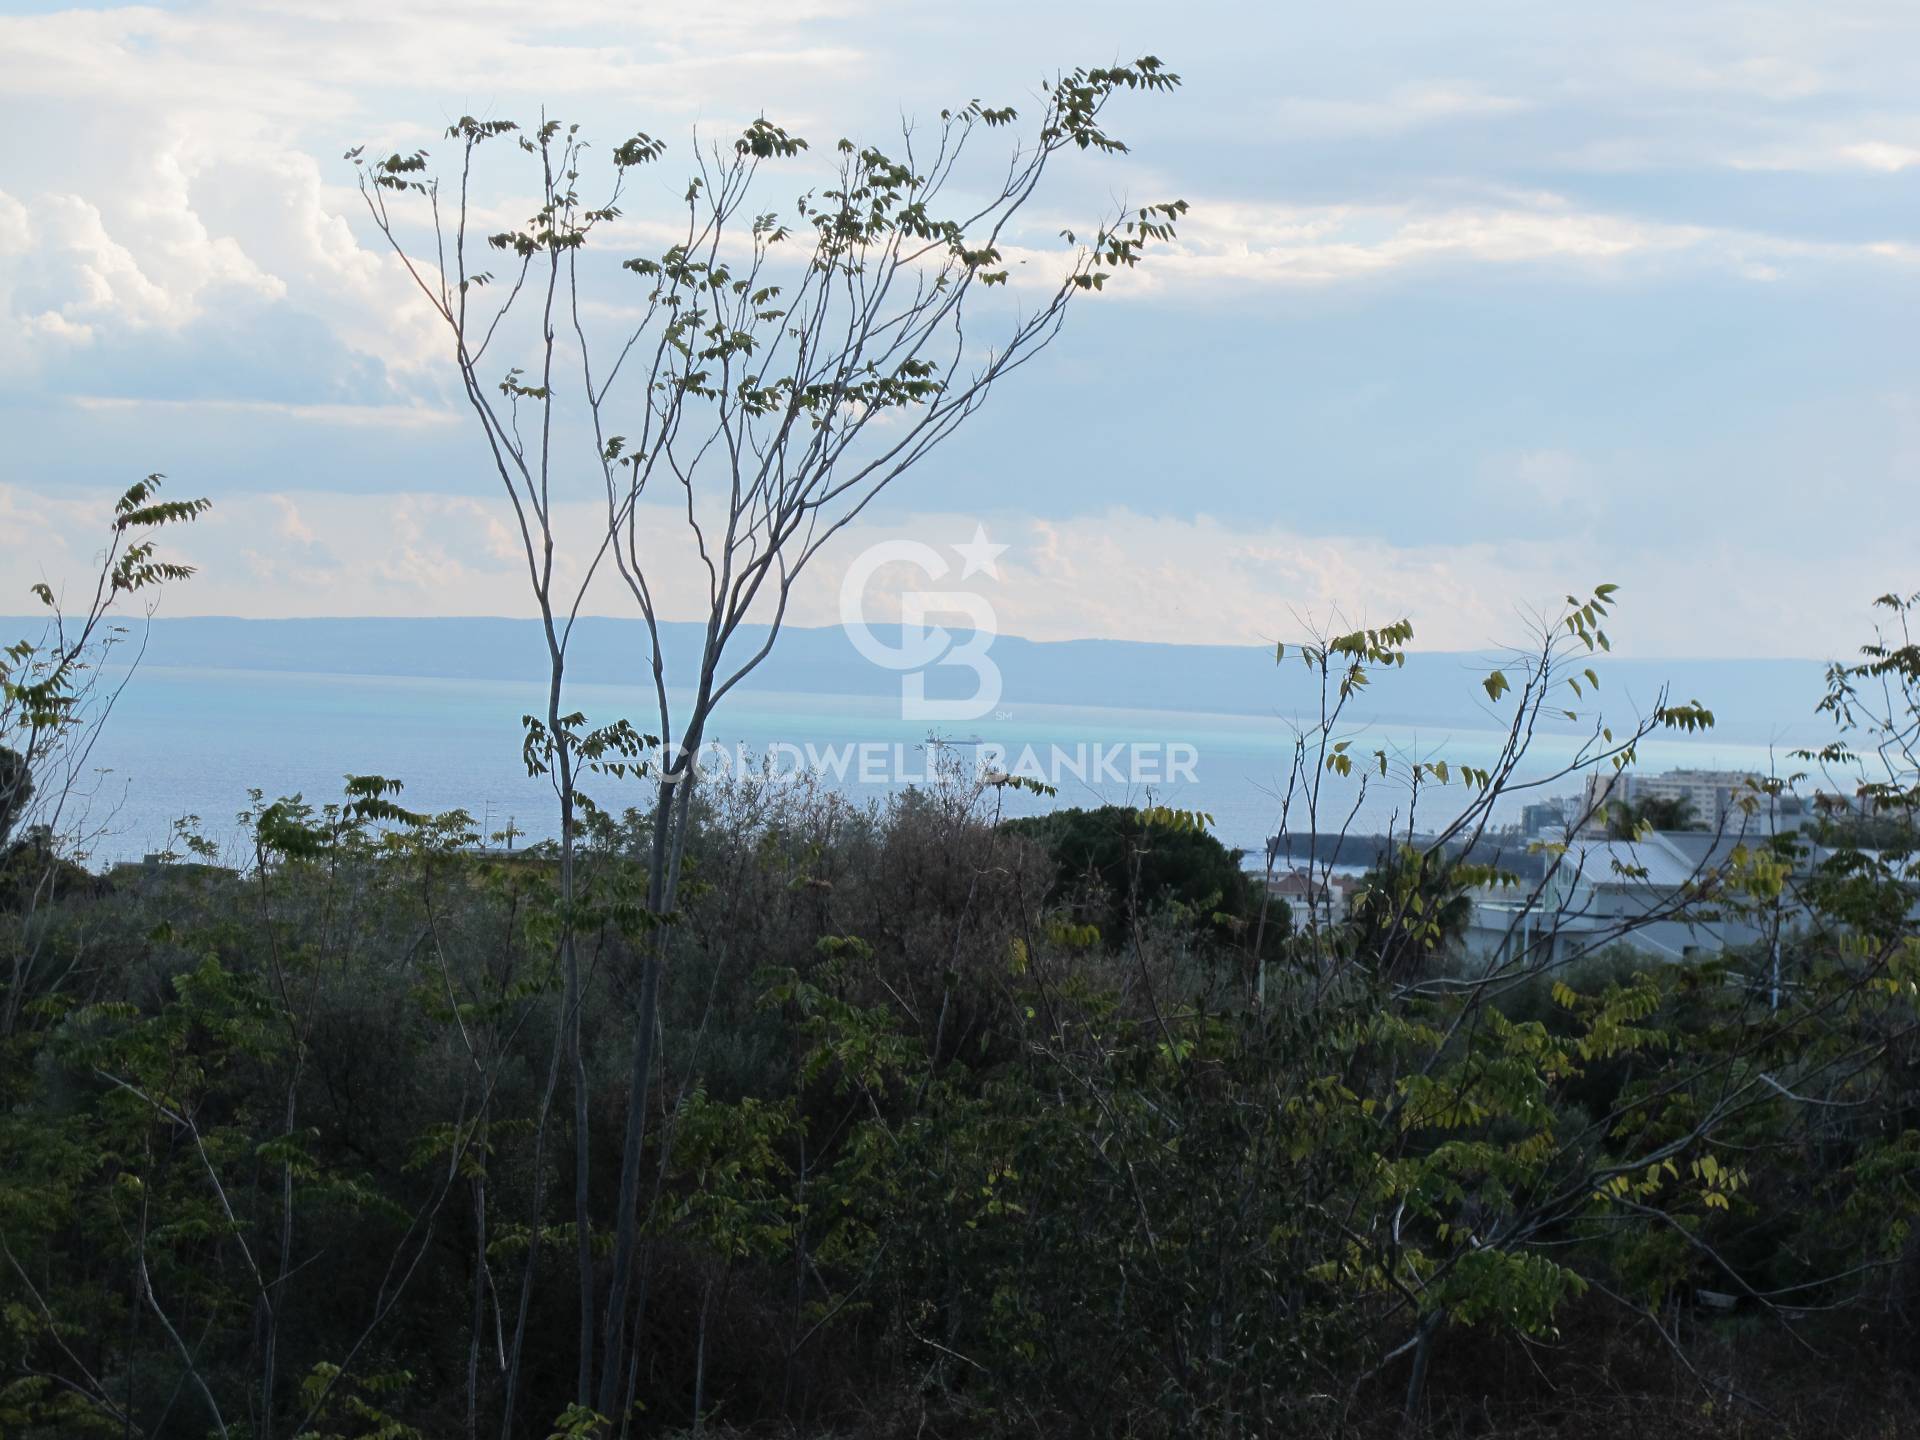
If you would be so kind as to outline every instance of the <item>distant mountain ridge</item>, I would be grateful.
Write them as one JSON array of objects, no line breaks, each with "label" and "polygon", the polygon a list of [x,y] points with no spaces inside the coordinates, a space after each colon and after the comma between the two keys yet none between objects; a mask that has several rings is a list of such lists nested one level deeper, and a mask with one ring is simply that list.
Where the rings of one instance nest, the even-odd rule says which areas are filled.
[{"label": "distant mountain ridge", "polygon": [[[545,647],[537,621],[500,618],[243,619],[182,616],[151,621],[143,663],[148,666],[542,682],[546,673]],[[1052,704],[1273,717],[1311,716],[1319,703],[1309,673],[1290,657],[1278,667],[1268,646],[1189,645],[1113,640],[1039,641],[999,635],[988,652],[1003,676],[1002,708]],[[1778,659],[1633,660],[1601,655],[1591,663],[1602,678],[1601,708],[1616,724],[1651,706],[1665,683],[1676,700],[1698,700],[1716,712],[1718,732],[1730,739],[1799,743],[1828,734],[1828,723],[1814,713],[1825,667],[1819,661]],[[1511,708],[1488,706],[1478,681],[1505,658],[1491,653],[1425,652],[1410,655],[1404,669],[1380,677],[1367,696],[1364,716],[1371,722],[1481,728],[1503,723]],[[741,690],[863,697],[896,696],[901,676],[862,657],[842,628],[785,627],[770,657],[741,685]],[[586,684],[647,684],[650,649],[645,626],[637,620],[585,617],[578,622],[570,654],[569,677]],[[690,675],[705,629],[692,621],[661,625],[670,681]],[[928,694],[971,693],[972,677],[958,666],[929,670]],[[743,627],[731,648],[745,657],[766,637],[765,627]],[[8,634],[33,633],[39,619],[0,618]],[[898,629],[875,625],[875,636],[891,644]],[[1567,706],[1586,712],[1589,703],[1567,695]]]}]

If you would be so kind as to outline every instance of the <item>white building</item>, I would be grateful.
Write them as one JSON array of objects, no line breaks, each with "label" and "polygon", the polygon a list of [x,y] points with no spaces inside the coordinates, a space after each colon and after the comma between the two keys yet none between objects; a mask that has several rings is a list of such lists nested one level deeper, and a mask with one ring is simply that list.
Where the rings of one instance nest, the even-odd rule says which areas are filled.
[{"label": "white building", "polygon": [[1310,918],[1320,925],[1331,925],[1345,920],[1349,912],[1352,898],[1361,883],[1361,876],[1336,871],[1329,873],[1308,868],[1275,873],[1267,881],[1269,892],[1285,901],[1296,914],[1296,923],[1304,923]]},{"label": "white building", "polygon": [[1608,825],[1604,806],[1633,807],[1647,801],[1684,801],[1690,809],[1690,828],[1714,832],[1753,828],[1744,801],[1755,806],[1755,814],[1787,808],[1799,815],[1805,805],[1795,797],[1769,797],[1761,788],[1764,778],[1755,772],[1677,769],[1655,774],[1630,770],[1588,774],[1583,810],[1589,817],[1580,833],[1592,837],[1604,836]]},{"label": "white building", "polygon": [[1695,905],[1679,913],[1678,901],[1705,873],[1725,867],[1741,838],[1701,832],[1665,832],[1630,841],[1576,836],[1542,881],[1474,891],[1474,913],[1464,944],[1469,957],[1488,964],[1526,956],[1531,964],[1555,963],[1621,943],[1662,959],[1678,961],[1760,941],[1768,937],[1749,917],[1728,914],[1717,907]]}]

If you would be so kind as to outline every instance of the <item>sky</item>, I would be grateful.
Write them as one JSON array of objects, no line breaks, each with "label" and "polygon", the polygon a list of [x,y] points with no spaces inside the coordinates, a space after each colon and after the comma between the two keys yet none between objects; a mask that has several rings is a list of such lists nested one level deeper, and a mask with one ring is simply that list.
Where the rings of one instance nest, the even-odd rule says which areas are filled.
[{"label": "sky", "polygon": [[[889,537],[959,545],[983,525],[1003,552],[991,600],[1004,633],[1216,643],[1272,641],[1332,613],[1359,623],[1411,616],[1421,645],[1454,650],[1503,642],[1565,591],[1620,585],[1615,642],[1637,656],[1835,656],[1864,639],[1873,596],[1920,586],[1920,10],[1906,0],[1757,3],[1155,4],[914,6],[814,0],[663,6],[626,0],[381,0],[62,6],[0,1],[0,426],[0,613],[21,611],[36,580],[76,591],[101,541],[104,504],[131,479],[156,469],[215,509],[173,548],[202,572],[164,602],[169,615],[529,614],[509,512],[425,306],[365,218],[345,150],[436,149],[452,118],[566,116],[609,144],[642,129],[671,148],[626,201],[636,234],[672,214],[695,134],[723,137],[761,113],[814,140],[876,140],[974,97],[1031,110],[1039,80],[1061,69],[1157,53],[1184,79],[1175,95],[1128,98],[1111,117],[1130,154],[1065,164],[1036,203],[1026,245],[1114,205],[1183,197],[1192,208],[1174,244],[1072,313],[1060,339],[833,547],[796,593],[793,621],[834,623],[839,574],[864,545]],[[663,558],[663,609],[687,617],[702,599],[689,555]],[[768,178],[776,204],[817,179],[803,164]],[[586,534],[597,478],[562,503]],[[620,595],[601,589],[588,607],[621,614]]]}]

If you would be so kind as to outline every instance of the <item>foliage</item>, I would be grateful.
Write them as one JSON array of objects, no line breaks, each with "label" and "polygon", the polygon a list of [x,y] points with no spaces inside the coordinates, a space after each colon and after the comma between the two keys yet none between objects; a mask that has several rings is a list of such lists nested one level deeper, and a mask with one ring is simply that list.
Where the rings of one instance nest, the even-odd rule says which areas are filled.
[{"label": "foliage", "polygon": [[[1914,1398],[1911,1298],[1920,1277],[1920,913],[1913,866],[1920,676],[1907,599],[1883,598],[1892,628],[1826,681],[1838,738],[1810,761],[1877,767],[1853,795],[1870,814],[1741,844],[1672,892],[1594,926],[1566,923],[1566,845],[1542,845],[1530,881],[1483,852],[1495,804],[1515,793],[1539,716],[1591,705],[1615,586],[1567,602],[1479,685],[1509,736],[1486,768],[1364,747],[1346,707],[1405,663],[1408,621],[1281,646],[1318,680],[1319,716],[1298,730],[1274,848],[1326,882],[1327,776],[1401,787],[1405,830],[1338,917],[1311,906],[1296,927],[1194,813],[1111,807],[1005,821],[1002,787],[951,776],[872,805],[758,776],[704,788],[628,721],[595,722],[562,706],[565,619],[546,612],[556,660],[546,714],[527,719],[523,760],[556,785],[561,839],[520,852],[488,850],[468,813],[413,810],[397,779],[348,775],[338,799],[252,794],[245,865],[229,870],[183,825],[176,854],[94,877],[74,830],[44,821],[7,852],[0,920],[0,1425],[7,1434],[398,1439],[455,1432],[593,1440],[721,1425],[771,1433],[1188,1436],[1486,1433],[1517,1412],[1540,1430],[1896,1434]],[[939,416],[955,382],[910,360],[748,384],[743,367],[798,303],[724,273],[714,246],[630,265],[664,312],[664,407],[709,406],[743,435],[776,416],[829,447],[879,411]],[[65,802],[61,757],[102,713],[113,604],[188,576],[152,539],[205,505],[161,500],[154,477],[120,499],[92,603],[0,660],[0,837]],[[802,204],[815,264],[844,279],[908,242],[948,289],[1007,284],[1001,255],[925,207],[912,166],[844,146],[841,185]],[[545,205],[493,248],[552,268],[616,213],[576,202],[573,134],[545,126],[520,152],[540,158]],[[1097,121],[1109,94],[1173,83],[1145,61],[1066,76],[1048,89],[1039,152],[1122,149]],[[1593,739],[1556,778],[1625,768],[1656,731],[1710,726],[1711,711],[1666,699],[1619,736],[1589,707]],[[1061,293],[1091,289],[1166,237],[1179,208],[1149,207],[1079,250]],[[1642,928],[1735,918],[1767,941],[1665,966],[1633,949]],[[764,119],[740,135],[735,177],[805,146]],[[373,192],[434,194],[421,156],[374,163]],[[1508,943],[1470,954],[1467,921],[1494,900],[1517,918]],[[601,440],[604,472],[640,474],[664,441]],[[655,784],[655,801],[622,813],[578,786]],[[507,410],[551,400],[549,377],[508,369]],[[958,135],[1016,118],[977,104],[942,120]],[[510,125],[457,124],[467,158]],[[614,152],[620,172],[659,156],[644,135]],[[700,706],[731,683],[709,649]],[[492,277],[461,273],[443,315]],[[755,222],[751,251],[786,243]]]},{"label": "foliage", "polygon": [[1691,800],[1686,797],[1666,797],[1648,796],[1628,804],[1615,804],[1608,807],[1607,832],[1611,839],[1629,840],[1648,832],[1679,831],[1702,828],[1696,824]]},{"label": "foliage", "polygon": [[0,849],[4,849],[18,818],[26,813],[33,794],[33,783],[26,757],[15,749],[0,747]]},{"label": "foliage", "polygon": [[[1204,825],[1173,825],[1151,810],[1111,805],[1091,809],[1062,808],[1040,816],[1004,821],[1003,830],[1040,843],[1056,864],[1056,880],[1045,898],[1072,901],[1072,909],[1097,929],[1108,946],[1124,945],[1135,923],[1145,918],[1136,912],[1170,907],[1226,933],[1243,931],[1260,907],[1255,885],[1242,866],[1240,854],[1222,844]],[[1276,941],[1285,927],[1274,924]]]},{"label": "foliage", "polygon": [[[640,1321],[639,1218],[667,952],[679,919],[701,753],[715,708],[772,650],[795,583],[822,549],[885,489],[942,444],[1059,334],[1069,309],[1170,241],[1188,206],[1176,199],[1108,211],[1088,230],[1061,230],[1057,261],[1018,252],[1049,173],[1078,153],[1112,157],[1128,149],[1106,126],[1112,100],[1174,91],[1180,78],[1151,54],[1130,63],[1078,68],[1043,83],[1034,115],[972,101],[922,128],[906,120],[889,149],[843,138],[818,158],[807,140],[762,115],[721,145],[694,146],[686,188],[667,212],[665,247],[623,257],[600,242],[637,233],[623,222],[627,194],[669,146],[642,132],[614,145],[600,165],[578,125],[461,117],[446,129],[450,162],[438,171],[428,153],[349,153],[370,218],[448,336],[457,381],[514,517],[549,654],[545,714],[529,718],[524,760],[553,783],[558,811],[559,950],[571,1150],[578,1369],[572,1403],[582,1413],[612,1416],[638,1380],[627,1329]],[[651,785],[651,827],[616,920],[634,946],[621,996],[632,1035],[610,1256],[598,1258],[590,1187],[597,1136],[589,1093],[582,939],[594,910],[581,895],[579,840],[605,822],[586,780],[643,776]],[[596,729],[562,707],[574,625],[596,575],[623,589],[653,641],[634,673],[652,693],[659,763],[638,756],[640,731],[624,722]],[[705,577],[706,640],[694,669],[670,676],[659,642],[661,554],[678,530],[684,559]],[[557,545],[554,506],[571,500],[606,518],[570,558]],[[478,202],[473,186],[501,162],[519,176],[521,201]],[[767,206],[768,175],[811,175],[790,205]],[[982,136],[1025,129],[1004,159],[978,162]],[[518,1336],[506,1352],[512,1394],[523,1355]],[[593,279],[596,269],[627,301],[608,305]],[[765,621],[764,640],[743,641],[742,626]],[[502,204],[525,218],[496,229]]]},{"label": "foliage", "polygon": [[[712,789],[698,807],[669,965],[636,1221],[642,1241],[634,1390],[608,1411],[578,1404],[572,1317],[562,934],[579,936],[588,1106],[613,1114],[629,1093],[624,958],[659,932],[630,925],[651,820],[595,811],[569,902],[553,851],[483,852],[468,816],[416,813],[393,780],[355,776],[336,802],[256,798],[247,871],[165,864],[53,906],[44,950],[85,988],[34,979],[4,1053],[0,1233],[9,1282],[0,1401],[10,1435],[138,1433],[612,1435],[698,1424],[904,1434],[928,1425],[984,1433],[1329,1435],[1552,1401],[1462,1355],[1524,1355],[1594,1414],[1646,1415],[1711,1362],[1714,1433],[1743,1434],[1832,1390],[1796,1345],[1854,1357],[1845,1400],[1865,1428],[1913,1379],[1901,1298],[1916,1281],[1920,1105],[1913,1083],[1920,946],[1911,881],[1865,852],[1741,851],[1709,892],[1718,908],[1798,906],[1771,990],[1741,953],[1670,967],[1634,954],[1630,922],[1585,956],[1529,948],[1472,971],[1457,952],[1459,899],[1501,883],[1458,849],[1405,846],[1368,878],[1349,922],[1304,925],[1270,948],[1259,992],[1237,985],[1249,936],[1216,921],[1232,858],[1193,816],[1112,810],[1003,822],[993,788],[943,783],[864,809],[813,787],[745,778]],[[622,1164],[601,1151],[586,1180],[596,1217],[619,1199]],[[1119,906],[1128,943],[1111,947],[1084,920],[1087,901]],[[612,1227],[598,1219],[588,1246],[605,1284]],[[1512,695],[1539,694],[1542,678],[1515,664]],[[1699,1308],[1703,1291],[1732,1297],[1732,1316]],[[1736,1342],[1766,1363],[1713,1359]]]},{"label": "foliage", "polygon": [[1389,974],[1417,973],[1438,957],[1456,954],[1474,912],[1469,875],[1444,852],[1426,852],[1407,844],[1362,876],[1350,906],[1350,943]]}]

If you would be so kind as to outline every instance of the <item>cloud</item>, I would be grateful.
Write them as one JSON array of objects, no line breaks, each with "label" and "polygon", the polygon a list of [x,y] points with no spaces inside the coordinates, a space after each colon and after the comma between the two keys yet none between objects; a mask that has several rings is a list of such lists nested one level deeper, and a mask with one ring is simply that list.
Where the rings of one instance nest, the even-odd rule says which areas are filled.
[{"label": "cloud", "polygon": [[[1449,267],[1506,269],[1550,267],[1589,278],[1617,276],[1673,258],[1699,258],[1739,273],[1753,251],[1783,252],[1797,247],[1701,227],[1584,210],[1557,194],[1526,194],[1479,202],[1417,200],[1319,205],[1255,204],[1222,196],[1200,197],[1178,223],[1176,239],[1150,247],[1136,270],[1118,277],[1111,291],[1130,297],[1164,300],[1225,287],[1288,290],[1328,287]],[[1058,286],[1067,266],[1061,249],[1002,245],[1016,288],[1032,291]],[[1871,247],[1827,247],[1834,254],[1855,260],[1888,258]]]},{"label": "cloud", "polygon": [[[769,106],[783,121],[846,122],[829,111],[864,73],[946,77],[941,55],[873,22],[869,6],[848,0],[735,0],[635,18],[619,0],[564,0],[533,12],[500,0],[343,0],[334,4],[213,2],[182,11],[123,5],[0,18],[0,120],[59,128],[61,147],[26,147],[0,199],[0,373],[61,392],[221,397],[300,404],[444,404],[444,336],[397,259],[368,232],[339,151],[352,139],[402,149],[431,144],[454,113],[511,114],[537,98],[563,94],[584,120],[630,119],[631,96],[645,96],[649,128],[672,137],[698,118],[710,133]],[[1567,100],[1569,82],[1514,61],[1511,37],[1486,55],[1436,49],[1419,74],[1360,84],[1337,68],[1246,123],[1276,144],[1359,143],[1394,175],[1407,137],[1475,120],[1499,122],[1502,140],[1435,152],[1454,173],[1398,180],[1399,193],[1294,205],[1265,204],[1213,184],[1205,156],[1185,151],[1180,167],[1201,170],[1180,242],[1152,259],[1129,292],[1162,300],[1218,285],[1297,289],[1465,265],[1611,275],[1684,256],[1751,278],[1778,278],[1795,254],[1789,243],[1704,220],[1659,219],[1470,175],[1477,161],[1518,144]],[[1759,98],[1766,105],[1832,91],[1836,42],[1777,16],[1733,41],[1709,25],[1662,20],[1656,49],[1583,41],[1627,92]],[[1881,133],[1819,142],[1833,162],[1886,174],[1920,155],[1894,115]],[[671,238],[670,187],[647,180],[607,242],[658,247]],[[1061,270],[1049,219],[1008,249],[1022,282],[1055,284]],[[1904,257],[1897,236],[1870,235],[1822,254],[1852,264]],[[305,384],[227,332],[243,325],[312,373]],[[478,213],[507,221],[515,212],[497,191],[483,192]],[[76,386],[76,359],[120,386]],[[1760,148],[1751,164],[1802,163]],[[1067,190],[1093,198],[1075,171]]]},{"label": "cloud", "polygon": [[28,604],[28,588],[40,582],[77,592],[90,579],[85,570],[98,568],[94,558],[103,552],[108,536],[104,525],[110,513],[111,496],[83,497],[34,491],[0,482],[0,610],[14,610]]},{"label": "cloud", "polygon": [[1883,138],[1850,138],[1834,137],[1813,142],[1803,141],[1737,154],[1728,162],[1737,170],[1824,173],[1867,172],[1891,176],[1920,165],[1920,141]]},{"label": "cloud", "polygon": [[1700,243],[1705,233],[1699,227],[1667,225],[1581,211],[1556,196],[1542,196],[1503,205],[1350,205],[1319,207],[1216,205],[1199,207],[1171,252],[1148,262],[1155,277],[1218,279],[1284,284],[1323,284],[1444,262],[1511,265],[1553,262],[1593,267],[1630,258],[1686,250]]},{"label": "cloud", "polygon": [[1448,266],[1505,269],[1552,267],[1589,278],[1630,277],[1684,264],[1758,280],[1779,278],[1784,265],[1796,260],[1849,265],[1913,264],[1917,249],[1903,240],[1820,241],[1584,209],[1558,193],[1510,194],[1493,203],[1424,201],[1313,206],[1253,205],[1221,199],[1196,203],[1172,244],[1148,254],[1140,268],[1147,290],[1203,286],[1321,287]]},{"label": "cloud", "polygon": [[[1605,579],[1622,586],[1624,605],[1612,632],[1626,654],[1839,654],[1858,627],[1854,592],[1884,584],[1861,576],[1898,575],[1907,558],[1901,536],[1865,537],[1847,550],[1822,551],[1784,572],[1751,566],[1739,541],[1696,536],[1681,561],[1660,545],[1600,565],[1586,540],[1558,533],[1522,540],[1397,545],[1365,535],[1306,535],[1279,524],[1248,526],[1201,515],[1185,518],[1118,509],[1052,518],[928,512],[849,527],[798,580],[786,616],[797,627],[839,624],[841,582],[854,558],[872,544],[910,539],[949,555],[984,523],[991,539],[1007,545],[998,578],[966,581],[993,606],[999,632],[1041,640],[1098,637],[1201,644],[1261,644],[1297,639],[1310,624],[1374,625],[1410,617],[1422,648],[1459,651],[1525,640],[1536,609]],[[535,615],[519,543],[506,502],[420,494],[353,496],[316,491],[239,496],[163,540],[169,554],[201,567],[199,575],[166,595],[165,613],[260,616]],[[0,613],[24,601],[26,586],[44,580],[75,594],[103,537],[108,495],[84,500],[0,484]],[[707,577],[677,507],[660,504],[642,512],[641,534],[652,536],[650,580],[668,619],[700,619]],[[603,508],[582,500],[557,506],[559,591],[571,595],[604,523]],[[956,588],[957,566],[938,581],[898,564],[882,573],[866,614],[875,623],[897,619],[901,590]],[[1515,471],[1578,491],[1569,456],[1517,456]],[[618,579],[604,570],[590,590],[585,613],[634,614]]]},{"label": "cloud", "polygon": [[[806,41],[801,26],[848,12],[844,4],[725,0],[685,12],[658,11],[636,26],[630,5],[569,0],[533,12],[505,3],[245,3],[220,0],[181,11],[126,5],[0,17],[0,125],[62,138],[59,145],[22,145],[0,200],[0,375],[68,389],[63,366],[81,351],[153,334],[194,337],[232,318],[269,331],[316,320],[395,399],[431,391],[446,342],[395,256],[355,235],[361,205],[338,154],[350,138],[410,148],[433,140],[442,128],[400,116],[452,117],[451,104],[486,112],[558,95],[589,110],[643,95],[656,116],[693,118],[730,90],[743,117],[757,112],[744,93],[768,83],[791,94],[798,79],[848,71],[862,63],[858,49]],[[308,398],[340,399],[330,377],[314,376]]]},{"label": "cloud", "polygon": [[[409,285],[390,259],[361,250],[321,202],[315,162],[306,156],[264,158],[175,126],[139,128],[89,182],[90,196],[55,189],[0,197],[0,368],[17,378],[70,390],[77,375],[92,376],[91,389],[122,370],[133,394],[178,386],[191,375],[201,393],[215,366],[194,364],[194,351],[210,357],[274,336],[287,359],[332,351],[335,365],[357,353],[356,369],[382,372],[424,360],[431,336],[417,307],[405,304]],[[341,371],[309,375],[307,393],[339,392]],[[260,374],[266,355],[242,361],[241,373]],[[170,348],[183,363],[151,363]],[[228,186],[245,190],[244,202],[223,196]],[[312,338],[293,339],[303,326]]]},{"label": "cloud", "polygon": [[1534,107],[1531,100],[1511,95],[1491,93],[1470,82],[1430,82],[1400,87],[1384,99],[1364,100],[1299,96],[1282,99],[1273,108],[1271,123],[1288,139],[1318,138],[1331,139],[1388,137],[1439,124],[1478,117],[1518,115]]},{"label": "cloud", "polygon": [[68,397],[73,405],[84,411],[138,414],[142,412],[179,414],[207,418],[229,415],[254,416],[328,427],[366,428],[385,430],[437,430],[460,423],[464,418],[454,411],[418,405],[377,405],[291,402],[218,398],[173,399],[79,394]]},{"label": "cloud", "polygon": [[99,207],[76,193],[46,193],[25,199],[0,192],[0,253],[7,261],[0,289],[0,362],[22,367],[30,351],[49,344],[62,353],[92,344],[104,327],[123,332],[178,329],[202,315],[209,305],[252,297],[277,300],[285,286],[254,263],[230,239],[207,236],[165,180],[157,193],[128,201],[128,207],[141,223],[146,242],[138,255],[111,232]]},{"label": "cloud", "polygon": [[[1903,206],[1920,161],[1920,116],[1910,87],[1915,12],[1897,0],[1675,8],[1638,0],[1607,13],[1392,1],[1363,15],[1292,16],[1201,0],[1181,21],[1182,94],[1125,109],[1122,162],[1067,155],[1044,202],[1068,226],[1119,203],[1184,195],[1194,206],[1179,239],[1109,291],[1134,298],[1093,355],[1063,342],[952,452],[992,478],[990,503],[1052,506],[1010,561],[1007,623],[1030,632],[1262,638],[1298,608],[1418,609],[1425,634],[1505,635],[1513,604],[1593,563],[1655,595],[1672,647],[1808,648],[1820,614],[1846,613],[1854,571],[1742,522],[1739,544],[1688,551],[1689,579],[1662,578],[1673,548],[1634,548],[1664,518],[1716,534],[1714,514],[1748,517],[1756,467],[1786,500],[1788,469],[1839,477],[1874,427],[1875,394],[1914,383],[1891,325],[1920,266]],[[203,0],[0,16],[0,123],[19,136],[0,192],[0,372],[22,425],[0,472],[8,481],[0,576],[80,573],[101,540],[93,512],[62,509],[60,491],[158,467],[218,490],[221,507],[186,544],[207,570],[175,603],[253,613],[490,613],[525,606],[516,533],[488,492],[488,463],[450,379],[444,330],[362,216],[343,149],[432,147],[458,114],[530,118],[548,98],[603,139],[637,123],[672,142],[672,164],[637,181],[601,259],[668,243],[692,126],[712,136],[763,110],[814,137],[891,135],[903,105],[1014,98],[1033,73],[1086,53],[1085,17],[1007,2],[968,12],[833,0],[739,0],[637,11],[628,0]],[[1817,412],[1806,447],[1757,467],[1722,443],[1804,403]],[[1039,216],[1007,246],[1019,288],[1060,277],[1059,223]],[[1165,7],[1127,0],[1102,12],[1096,47],[1165,34]],[[1917,539],[1895,504],[1884,502],[1857,569],[1887,568]],[[769,204],[787,202],[830,156],[821,142],[807,162],[770,174]],[[590,320],[631,319],[634,287],[595,283]],[[1912,478],[1906,468],[1854,468],[1853,500]],[[510,224],[521,202],[489,177],[476,213]],[[804,603],[830,619],[833,579],[823,569]],[[673,595],[699,595],[704,576],[668,567]],[[1795,613],[1749,582],[1776,576]],[[1725,634],[1705,627],[1738,600]],[[1445,544],[1472,531],[1501,544]]]},{"label": "cloud", "polygon": [[806,42],[803,26],[860,8],[836,3],[771,4],[768,0],[713,0],[698,7],[654,9],[636,26],[632,6],[615,0],[563,0],[533,10],[501,0],[335,1],[325,4],[217,0],[185,11],[127,4],[0,19],[0,85],[14,93],[60,99],[94,99],[121,93],[136,75],[148,100],[172,109],[262,118],[302,126],[321,115],[365,114],[368,92],[438,90],[524,97],[648,94],[677,109],[696,104],[723,71],[789,72],[854,62],[857,49]]}]

